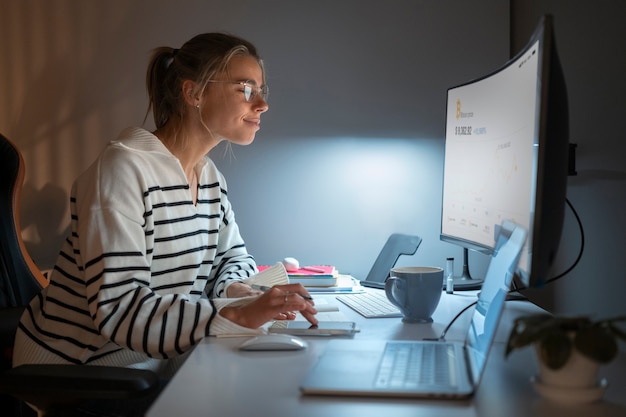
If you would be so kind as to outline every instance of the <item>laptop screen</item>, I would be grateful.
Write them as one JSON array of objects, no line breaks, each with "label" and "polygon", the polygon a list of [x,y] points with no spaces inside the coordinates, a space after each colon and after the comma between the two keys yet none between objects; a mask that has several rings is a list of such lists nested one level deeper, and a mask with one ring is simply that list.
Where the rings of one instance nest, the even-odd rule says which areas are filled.
[{"label": "laptop screen", "polygon": [[526,239],[526,232],[523,227],[509,224],[502,227],[500,239],[502,243],[492,257],[478,299],[477,304],[466,337],[466,351],[473,383],[477,387],[483,372],[488,352],[494,339],[497,326],[512,281],[513,275]]}]

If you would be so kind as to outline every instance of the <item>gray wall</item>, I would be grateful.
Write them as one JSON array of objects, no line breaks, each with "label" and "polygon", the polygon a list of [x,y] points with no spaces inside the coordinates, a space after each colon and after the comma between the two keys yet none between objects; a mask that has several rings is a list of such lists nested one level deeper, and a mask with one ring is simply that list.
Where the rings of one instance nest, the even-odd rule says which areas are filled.
[{"label": "gray wall", "polygon": [[[259,263],[271,263],[285,256],[295,256],[305,263],[333,263],[343,271],[363,278],[390,232],[416,233],[425,239],[416,256],[401,258],[400,263],[441,265],[447,256],[454,256],[460,269],[461,248],[439,241],[439,230],[444,127],[445,89],[496,68],[524,43],[542,12],[551,11],[556,15],[557,37],[570,93],[573,141],[579,143],[578,176],[570,181],[568,195],[584,219],[588,245],[581,264],[565,279],[535,296],[543,305],[558,311],[612,313],[624,311],[620,299],[626,285],[618,261],[625,251],[623,206],[625,197],[623,159],[625,143],[617,128],[624,96],[624,3],[619,0],[569,2],[509,1],[389,1],[343,0],[294,1],[286,0],[250,1],[201,0],[159,1],[0,0],[0,130],[20,145],[28,166],[21,213],[24,237],[39,267],[50,268],[69,224],[67,198],[72,181],[124,126],[141,124],[145,115],[144,73],[150,49],[162,45],[178,46],[196,33],[215,30],[230,31],[255,41],[266,61],[271,104],[255,142],[247,147],[218,147],[211,155],[228,179],[231,196],[244,237]],[[558,269],[570,263],[577,250],[579,233],[568,215]],[[481,275],[487,262],[483,254],[470,255],[474,275]]]},{"label": "gray wall", "polygon": [[[211,154],[229,182],[229,190],[245,240],[259,263],[271,263],[290,255],[306,263],[333,263],[342,271],[364,278],[389,234],[395,232],[416,233],[425,239],[417,255],[400,262],[442,265],[446,256],[461,256],[461,249],[439,241],[445,89],[496,67],[508,57],[509,33],[509,3],[495,0],[472,6],[463,1],[262,1],[157,1],[131,2],[120,0],[104,2],[56,1],[3,2],[0,44],[3,57],[12,57],[2,69],[0,128],[20,145],[29,164],[23,211],[24,233],[36,262],[44,269],[52,266],[68,223],[66,199],[72,181],[124,126],[142,124],[146,106],[144,73],[150,49],[162,45],[179,46],[195,33],[216,30],[233,32],[255,41],[266,61],[268,83],[271,87],[270,108],[254,143],[247,147],[219,147]],[[485,262],[479,257],[475,264],[479,270]]]}]

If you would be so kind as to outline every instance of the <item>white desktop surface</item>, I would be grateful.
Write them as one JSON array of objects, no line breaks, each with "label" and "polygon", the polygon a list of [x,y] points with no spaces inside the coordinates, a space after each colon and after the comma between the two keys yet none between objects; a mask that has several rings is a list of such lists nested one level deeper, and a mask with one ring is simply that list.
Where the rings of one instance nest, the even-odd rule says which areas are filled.
[{"label": "white desktop surface", "polygon": [[[310,347],[301,351],[263,352],[241,352],[236,348],[245,338],[208,338],[196,347],[184,364],[147,413],[147,417],[198,416],[240,417],[247,416],[301,417],[314,416],[323,417],[346,416],[370,417],[391,416],[474,416],[478,417],[575,416],[611,417],[626,416],[626,354],[622,353],[610,366],[601,368],[601,377],[607,378],[609,384],[602,401],[586,405],[564,406],[541,398],[535,391],[529,379],[537,370],[534,354],[530,348],[516,351],[504,359],[504,348],[513,318],[521,314],[541,310],[531,303],[522,301],[508,301],[505,309],[480,387],[471,400],[423,400],[378,398],[315,396],[302,395],[299,390],[299,384],[325,348],[328,337],[306,337]],[[450,320],[465,306],[475,300],[475,291],[444,294],[430,324],[403,324],[400,318],[366,319],[334,299],[334,295],[327,295],[349,319],[356,322],[361,331],[353,337],[355,342],[366,339],[387,340],[418,339],[438,337]],[[470,318],[469,310],[448,331],[446,340],[462,340]]]}]

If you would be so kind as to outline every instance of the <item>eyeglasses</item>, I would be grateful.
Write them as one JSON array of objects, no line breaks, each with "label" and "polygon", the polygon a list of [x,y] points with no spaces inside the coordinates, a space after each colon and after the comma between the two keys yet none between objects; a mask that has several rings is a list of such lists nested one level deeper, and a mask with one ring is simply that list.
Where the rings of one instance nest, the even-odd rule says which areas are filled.
[{"label": "eyeglasses", "polygon": [[259,87],[255,85],[248,82],[238,81],[228,81],[214,80],[210,80],[207,82],[217,83],[238,84],[242,86],[243,90],[244,98],[246,102],[252,102],[260,95],[264,101],[267,101],[269,93],[269,87],[266,85]]}]

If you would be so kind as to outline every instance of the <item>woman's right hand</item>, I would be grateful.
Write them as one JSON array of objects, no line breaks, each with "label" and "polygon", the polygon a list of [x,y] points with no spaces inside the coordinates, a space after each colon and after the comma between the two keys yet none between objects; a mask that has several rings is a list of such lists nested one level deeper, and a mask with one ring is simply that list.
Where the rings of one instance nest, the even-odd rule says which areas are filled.
[{"label": "woman's right hand", "polygon": [[295,312],[300,312],[304,318],[312,324],[317,326],[318,322],[315,316],[317,312],[311,299],[310,295],[301,284],[288,284],[274,286],[254,301],[243,306],[235,307],[225,307],[220,311],[220,315],[237,324],[249,328],[257,328],[272,320],[280,319],[285,320],[293,320],[295,317]]}]

